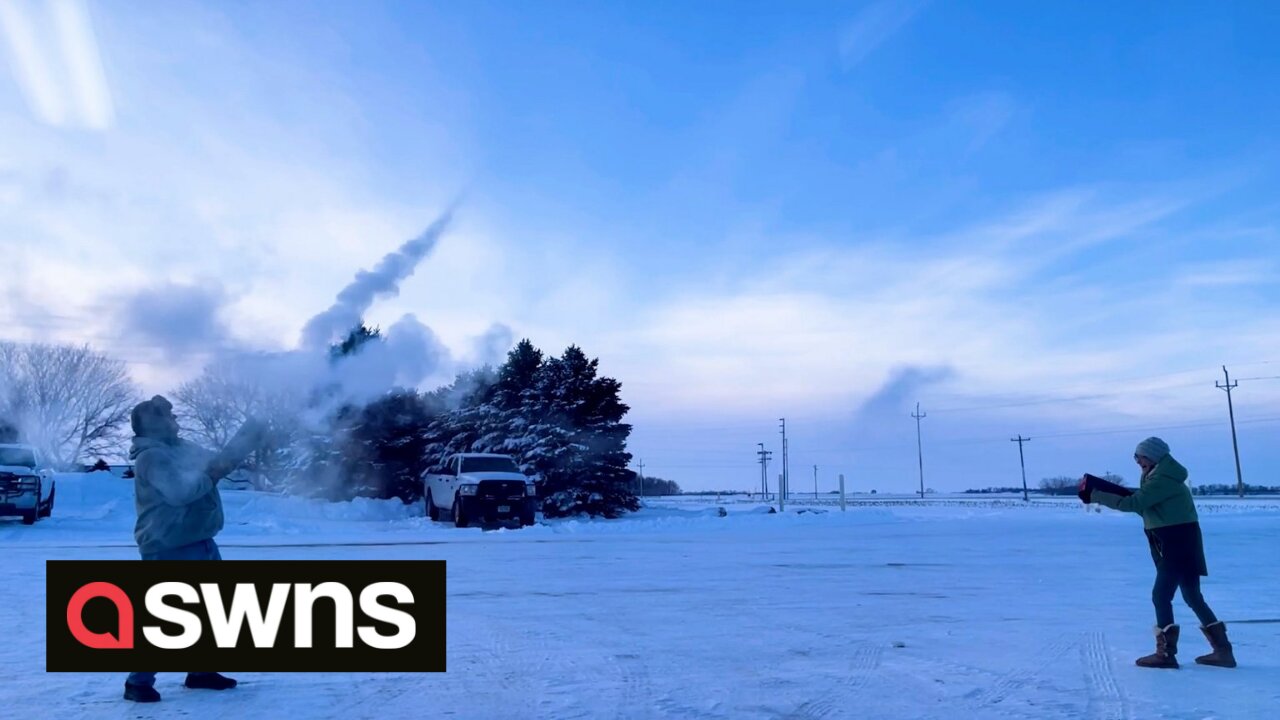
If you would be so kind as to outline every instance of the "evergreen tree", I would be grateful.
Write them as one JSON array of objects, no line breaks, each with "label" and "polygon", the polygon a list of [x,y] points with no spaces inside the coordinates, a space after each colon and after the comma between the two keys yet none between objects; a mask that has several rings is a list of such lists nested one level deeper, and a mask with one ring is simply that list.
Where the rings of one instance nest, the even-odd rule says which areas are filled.
[{"label": "evergreen tree", "polygon": [[337,362],[342,358],[356,354],[367,343],[371,341],[382,341],[383,337],[379,327],[370,328],[362,322],[351,330],[343,341],[330,347],[330,357],[332,361]]},{"label": "evergreen tree", "polygon": [[542,478],[543,513],[551,517],[586,513],[592,516],[617,517],[622,511],[638,509],[639,505],[631,486],[633,475],[626,467],[632,457],[625,449],[631,426],[621,422],[629,408],[620,399],[621,384],[616,379],[598,376],[598,360],[589,359],[578,346],[571,346],[559,357],[545,361],[536,381],[529,430],[529,446],[521,460]]},{"label": "evergreen tree", "polygon": [[480,437],[485,434],[493,409],[490,404],[493,394],[496,377],[492,368],[486,367],[460,374],[451,385],[437,390],[430,394],[433,402],[445,410],[430,423],[424,434],[423,457],[427,469],[439,467],[450,454],[476,452],[475,446]]},{"label": "evergreen tree", "polygon": [[[307,494],[337,500],[349,499],[357,494],[351,481],[354,464],[348,457],[357,447],[351,436],[353,428],[361,423],[360,408],[345,402],[333,410],[324,419],[322,429],[301,429],[290,445],[291,449],[284,462],[289,472],[289,487]],[[361,322],[350,331],[344,340],[329,348],[329,363],[336,365],[357,354],[370,342],[381,342],[383,338],[380,331]],[[328,405],[342,389],[334,384],[314,389],[307,403],[312,410]]]},{"label": "evergreen tree", "polygon": [[342,450],[343,470],[349,491],[352,495],[385,498],[396,497],[407,503],[418,500],[422,496],[421,464],[426,442],[426,430],[433,419],[428,403],[414,390],[397,389],[359,410],[358,419],[350,428]]},{"label": "evergreen tree", "polygon": [[509,352],[506,362],[499,368],[489,404],[491,408],[482,422],[481,435],[473,445],[475,451],[510,454],[520,462],[530,449],[532,438],[529,434],[530,414],[536,406],[538,376],[543,367],[544,355],[526,338]]}]

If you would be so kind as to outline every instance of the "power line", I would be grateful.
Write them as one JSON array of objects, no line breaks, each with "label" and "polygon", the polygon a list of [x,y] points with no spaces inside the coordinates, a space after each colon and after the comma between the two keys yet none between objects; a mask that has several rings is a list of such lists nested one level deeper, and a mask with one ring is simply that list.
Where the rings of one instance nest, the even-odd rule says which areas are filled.
[{"label": "power line", "polygon": [[[1035,434],[1036,439],[1043,440],[1138,433],[1149,431],[1219,427],[1221,420],[1206,419],[1184,423],[1157,425],[1148,424],[1106,428],[1094,430]],[[893,444],[854,446],[835,448],[820,448],[805,451],[814,455],[848,455],[853,453],[902,451],[910,446],[905,443]],[[986,437],[954,440],[935,440],[933,445],[941,447],[992,445],[1005,441],[997,438]],[[683,468],[719,468],[740,467],[757,464],[755,462],[737,462],[679,464]],[[1280,422],[1280,415],[1236,419],[1236,425],[1266,424]],[[663,463],[662,467],[678,467]],[[699,453],[705,455],[715,453]],[[739,451],[730,454],[737,455]]]}]

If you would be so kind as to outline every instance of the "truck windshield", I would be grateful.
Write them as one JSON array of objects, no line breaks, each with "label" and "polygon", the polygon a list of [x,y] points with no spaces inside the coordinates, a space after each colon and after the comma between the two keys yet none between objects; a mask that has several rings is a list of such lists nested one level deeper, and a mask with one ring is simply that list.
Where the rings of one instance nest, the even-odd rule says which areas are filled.
[{"label": "truck windshield", "polygon": [[465,457],[463,461],[462,471],[466,473],[487,472],[496,472],[519,473],[520,471],[512,459],[505,457]]},{"label": "truck windshield", "polygon": [[22,466],[34,468],[36,463],[33,451],[29,448],[11,447],[0,447],[0,466]]}]

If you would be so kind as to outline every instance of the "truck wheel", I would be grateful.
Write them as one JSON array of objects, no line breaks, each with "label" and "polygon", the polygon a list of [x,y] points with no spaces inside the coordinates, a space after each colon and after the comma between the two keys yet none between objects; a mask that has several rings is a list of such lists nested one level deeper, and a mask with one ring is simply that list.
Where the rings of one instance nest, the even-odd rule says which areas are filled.
[{"label": "truck wheel", "polygon": [[534,525],[536,521],[535,512],[535,506],[531,503],[526,503],[520,514],[520,524],[525,527]]},{"label": "truck wheel", "polygon": [[464,511],[461,497],[455,497],[453,505],[453,517],[456,528],[464,528],[468,526],[470,520]]},{"label": "truck wheel", "polygon": [[38,520],[39,514],[37,509],[34,509],[28,512],[24,512],[22,516],[22,521],[24,525],[33,525]]},{"label": "truck wheel", "polygon": [[430,520],[435,521],[440,521],[440,512],[434,503],[430,490],[428,490],[425,501],[426,501],[426,511]]},{"label": "truck wheel", "polygon": [[39,514],[40,517],[50,517],[53,509],[56,496],[56,485],[51,491],[50,497],[43,510]]}]

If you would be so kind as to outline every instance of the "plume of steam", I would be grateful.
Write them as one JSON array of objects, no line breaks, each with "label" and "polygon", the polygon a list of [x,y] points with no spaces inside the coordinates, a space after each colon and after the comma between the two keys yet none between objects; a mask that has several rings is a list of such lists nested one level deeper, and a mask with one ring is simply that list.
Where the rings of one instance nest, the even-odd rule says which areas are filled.
[{"label": "plume of steam", "polygon": [[352,282],[343,289],[332,306],[309,320],[302,331],[302,347],[314,350],[324,349],[338,337],[345,334],[362,321],[365,313],[376,299],[398,295],[400,283],[413,274],[417,266],[433,249],[451,222],[455,207],[451,206],[442,213],[425,231],[382,259],[373,270],[360,270]]},{"label": "plume of steam", "polygon": [[474,354],[478,365],[496,365],[501,363],[514,343],[514,333],[510,327],[502,323],[493,323],[485,333],[473,340]]},{"label": "plume of steam", "polygon": [[223,287],[214,280],[191,284],[165,282],[135,291],[123,297],[117,315],[117,326],[120,334],[132,342],[159,349],[171,360],[180,360],[188,356],[227,348],[231,343],[230,332],[220,316],[228,297]]},{"label": "plume of steam", "polygon": [[415,388],[441,369],[450,366],[450,353],[433,331],[411,314],[407,314],[383,332],[384,341],[366,343],[355,355],[327,364],[328,371],[322,381],[340,389],[339,395],[342,402],[363,404],[393,387]]},{"label": "plume of steam", "polygon": [[924,388],[951,379],[956,375],[954,369],[948,366],[927,367],[911,366],[894,368],[885,383],[862,404],[857,414],[860,419],[872,425],[883,422],[884,418],[905,414]]}]

